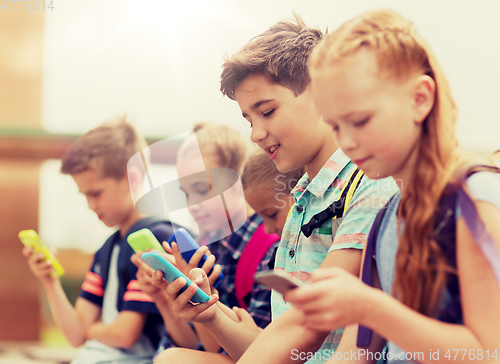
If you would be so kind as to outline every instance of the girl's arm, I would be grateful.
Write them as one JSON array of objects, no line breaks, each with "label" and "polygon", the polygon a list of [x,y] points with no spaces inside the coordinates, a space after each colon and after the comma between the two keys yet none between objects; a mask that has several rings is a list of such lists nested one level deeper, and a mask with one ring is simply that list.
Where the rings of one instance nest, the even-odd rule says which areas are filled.
[{"label": "girl's arm", "polygon": [[[439,360],[466,362],[477,362],[479,354],[485,360],[500,348],[500,336],[497,331],[500,326],[500,290],[487,261],[479,249],[462,218],[457,221],[457,261],[460,283],[464,325],[448,324],[425,316],[412,310],[384,292],[367,286],[342,270],[336,269],[319,271],[313,277],[314,284],[292,291],[286,297],[306,313],[308,326],[322,331],[326,327],[335,328],[358,322],[363,325],[371,328],[383,337],[397,345],[423,363],[436,363],[435,355],[432,359],[430,354],[439,352]],[[500,210],[488,203],[476,202],[478,211],[487,229],[495,241],[497,250],[500,251]]]}]

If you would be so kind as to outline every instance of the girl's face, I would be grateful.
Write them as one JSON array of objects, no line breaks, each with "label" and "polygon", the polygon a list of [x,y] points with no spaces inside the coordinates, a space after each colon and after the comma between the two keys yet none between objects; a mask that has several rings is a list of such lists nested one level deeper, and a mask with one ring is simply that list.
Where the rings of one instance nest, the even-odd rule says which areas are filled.
[{"label": "girl's face", "polygon": [[248,203],[263,219],[265,226],[266,233],[270,234],[274,233],[281,237],[283,228],[289,211],[293,203],[293,198],[291,194],[280,192],[265,187],[257,186],[245,191],[245,198]]},{"label": "girl's face", "polygon": [[434,100],[433,79],[424,75],[410,76],[401,81],[385,77],[381,77],[375,53],[368,49],[361,49],[337,67],[319,71],[312,79],[312,90],[319,108],[326,122],[332,126],[339,145],[350,159],[361,168],[369,178],[375,179],[390,176],[404,180],[411,172],[418,148],[418,142],[421,135],[422,123],[432,107]]},{"label": "girl's face", "polygon": [[[246,219],[246,214],[243,194],[238,192],[238,186],[231,187],[234,183],[233,179],[222,176],[209,176],[207,170],[215,168],[223,168],[219,165],[216,153],[204,150],[203,159],[201,159],[189,154],[177,162],[178,175],[182,177],[179,180],[180,187],[186,197],[188,210],[195,220],[200,230],[201,235],[211,232],[219,231],[219,236],[227,236],[231,234],[228,219],[230,214],[233,225],[242,219]],[[225,205],[220,196],[223,192]],[[214,180],[218,188],[213,188]],[[217,170],[211,171],[217,174]]]}]

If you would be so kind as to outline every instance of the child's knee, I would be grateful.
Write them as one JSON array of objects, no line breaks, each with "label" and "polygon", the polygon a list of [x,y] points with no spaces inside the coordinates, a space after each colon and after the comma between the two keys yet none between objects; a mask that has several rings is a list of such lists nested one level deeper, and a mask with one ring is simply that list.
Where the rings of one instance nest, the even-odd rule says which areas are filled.
[{"label": "child's knee", "polygon": [[157,356],[155,360],[154,359],[154,364],[169,363],[167,364],[181,363],[185,362],[185,358],[189,355],[189,349],[179,348],[170,348],[165,350]]}]

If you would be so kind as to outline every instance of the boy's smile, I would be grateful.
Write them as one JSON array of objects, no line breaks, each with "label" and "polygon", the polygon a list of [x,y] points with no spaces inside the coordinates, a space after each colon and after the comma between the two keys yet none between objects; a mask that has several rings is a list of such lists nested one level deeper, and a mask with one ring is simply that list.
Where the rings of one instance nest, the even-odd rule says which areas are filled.
[{"label": "boy's smile", "polygon": [[309,87],[301,94],[297,96],[287,87],[271,82],[268,77],[258,74],[249,76],[242,81],[235,92],[235,96],[244,117],[252,126],[251,140],[264,150],[275,163],[279,171],[284,173],[305,165],[307,171],[311,178],[315,176],[336,148],[331,129],[323,121],[314,101]]}]

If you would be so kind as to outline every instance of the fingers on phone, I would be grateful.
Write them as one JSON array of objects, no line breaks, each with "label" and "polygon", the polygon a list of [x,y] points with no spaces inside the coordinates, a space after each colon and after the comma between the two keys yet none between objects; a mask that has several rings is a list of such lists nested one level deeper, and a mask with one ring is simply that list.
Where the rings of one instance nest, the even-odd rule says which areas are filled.
[{"label": "fingers on phone", "polygon": [[215,256],[213,255],[209,255],[211,256],[208,256],[203,265],[202,268],[207,274],[208,276],[208,273],[212,268],[215,262]]}]

